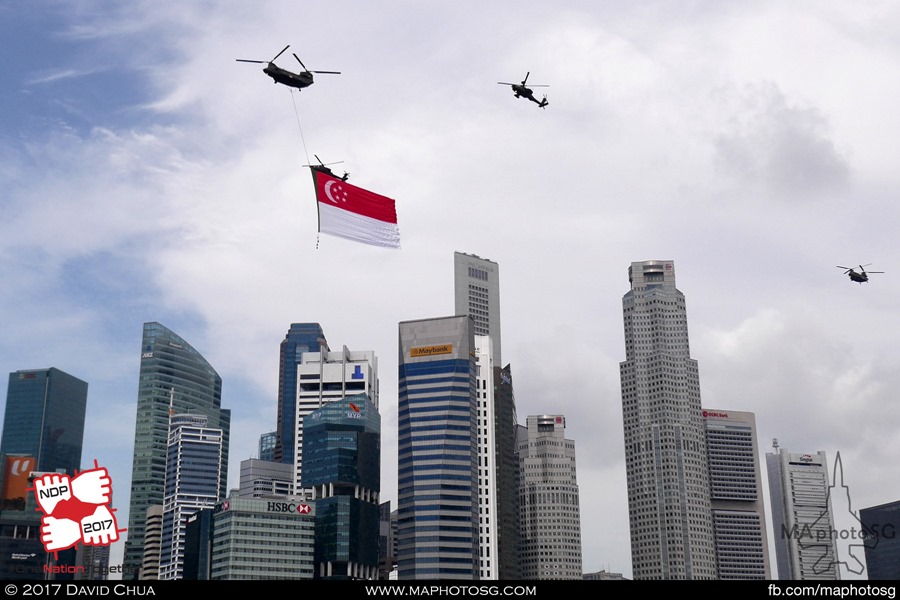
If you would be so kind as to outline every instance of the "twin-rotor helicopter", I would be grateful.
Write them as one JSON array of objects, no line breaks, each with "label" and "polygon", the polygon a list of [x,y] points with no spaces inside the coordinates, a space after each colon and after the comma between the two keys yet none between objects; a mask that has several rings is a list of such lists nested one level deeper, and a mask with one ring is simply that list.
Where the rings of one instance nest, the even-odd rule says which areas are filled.
[{"label": "twin-rotor helicopter", "polygon": [[304,70],[297,73],[295,73],[274,64],[274,61],[280,57],[291,45],[288,45],[272,59],[268,61],[253,60],[245,59],[237,59],[235,61],[253,63],[268,64],[262,71],[267,75],[273,79],[275,84],[280,83],[294,88],[301,89],[309,86],[314,83],[313,74],[340,74],[340,72],[332,71],[308,70],[303,63],[295,53],[293,55]]},{"label": "twin-rotor helicopter", "polygon": [[853,268],[842,266],[837,266],[837,268],[845,269],[844,274],[848,275],[851,280],[861,284],[869,281],[869,274],[878,273],[885,273],[880,271],[866,271],[864,267],[872,264],[870,263],[866,265],[859,265],[859,270],[858,272]]}]

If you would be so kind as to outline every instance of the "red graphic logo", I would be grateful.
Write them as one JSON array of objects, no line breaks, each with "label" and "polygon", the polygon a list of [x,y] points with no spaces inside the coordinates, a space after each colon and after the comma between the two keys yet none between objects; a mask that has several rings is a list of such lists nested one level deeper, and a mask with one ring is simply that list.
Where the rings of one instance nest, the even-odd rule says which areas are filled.
[{"label": "red graphic logo", "polygon": [[360,412],[360,408],[356,405],[353,403],[348,403],[350,408],[355,412],[358,413]]},{"label": "red graphic logo", "polygon": [[118,528],[111,502],[112,497],[111,480],[106,468],[101,468],[95,459],[93,469],[80,472],[72,479],[66,474],[46,474],[34,480],[33,490],[40,510],[44,513],[41,530],[41,539],[46,551],[55,553],[75,546],[79,541],[86,545],[108,546],[119,539],[119,533],[127,530]]},{"label": "red graphic logo", "polygon": [[299,514],[307,514],[309,513],[311,508],[309,505],[305,504],[299,504],[296,509]]}]

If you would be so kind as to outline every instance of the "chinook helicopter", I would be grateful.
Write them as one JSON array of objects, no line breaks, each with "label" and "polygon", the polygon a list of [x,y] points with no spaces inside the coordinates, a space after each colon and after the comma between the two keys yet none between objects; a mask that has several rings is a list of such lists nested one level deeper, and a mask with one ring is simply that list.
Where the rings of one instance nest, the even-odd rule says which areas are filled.
[{"label": "chinook helicopter", "polygon": [[[546,94],[540,102],[534,96],[534,91],[525,85],[530,74],[530,70],[520,84],[505,82],[497,82],[498,84],[511,86],[511,88],[516,98],[524,97],[537,104],[540,108],[545,108],[548,104]],[[532,84],[532,87],[550,87],[547,85],[540,85]]]},{"label": "chinook helicopter", "polygon": [[340,72],[330,71],[314,71],[308,70],[296,54],[292,54],[304,70],[298,73],[294,73],[290,71],[277,66],[273,62],[280,57],[291,45],[288,45],[272,59],[268,61],[253,60],[245,59],[236,59],[237,62],[246,62],[251,63],[268,64],[262,71],[267,75],[273,79],[275,83],[279,83],[299,89],[307,87],[314,83],[313,74],[340,74]]},{"label": "chinook helicopter", "polygon": [[847,274],[852,281],[860,283],[864,283],[869,281],[868,275],[875,273],[883,273],[885,272],[873,271],[866,271],[864,267],[870,265],[871,263],[864,265],[859,265],[860,272],[856,272],[855,268],[850,268],[843,266],[837,266],[837,268],[846,269],[844,274]]}]

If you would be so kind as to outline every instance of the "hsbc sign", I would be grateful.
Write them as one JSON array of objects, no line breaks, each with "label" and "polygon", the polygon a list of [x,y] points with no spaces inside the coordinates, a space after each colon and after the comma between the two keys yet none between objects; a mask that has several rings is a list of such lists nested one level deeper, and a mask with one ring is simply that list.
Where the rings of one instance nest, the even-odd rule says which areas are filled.
[{"label": "hsbc sign", "polygon": [[277,502],[271,501],[267,503],[267,512],[284,513],[289,513],[308,514],[312,511],[310,505],[306,504],[298,504],[286,502]]}]

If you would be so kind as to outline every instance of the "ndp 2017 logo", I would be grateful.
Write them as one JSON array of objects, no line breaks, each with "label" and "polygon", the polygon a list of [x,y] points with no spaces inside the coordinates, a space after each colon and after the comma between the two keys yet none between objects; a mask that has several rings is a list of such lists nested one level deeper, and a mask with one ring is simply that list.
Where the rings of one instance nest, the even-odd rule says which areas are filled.
[{"label": "ndp 2017 logo", "polygon": [[107,546],[118,540],[119,534],[126,529],[119,529],[114,513],[115,509],[111,508],[112,493],[111,482],[107,469],[99,466],[95,459],[93,469],[80,472],[72,479],[66,474],[47,474],[35,479],[33,488],[38,505],[43,513],[41,532],[41,540],[47,552],[58,552],[75,546],[79,541],[86,545]]}]

